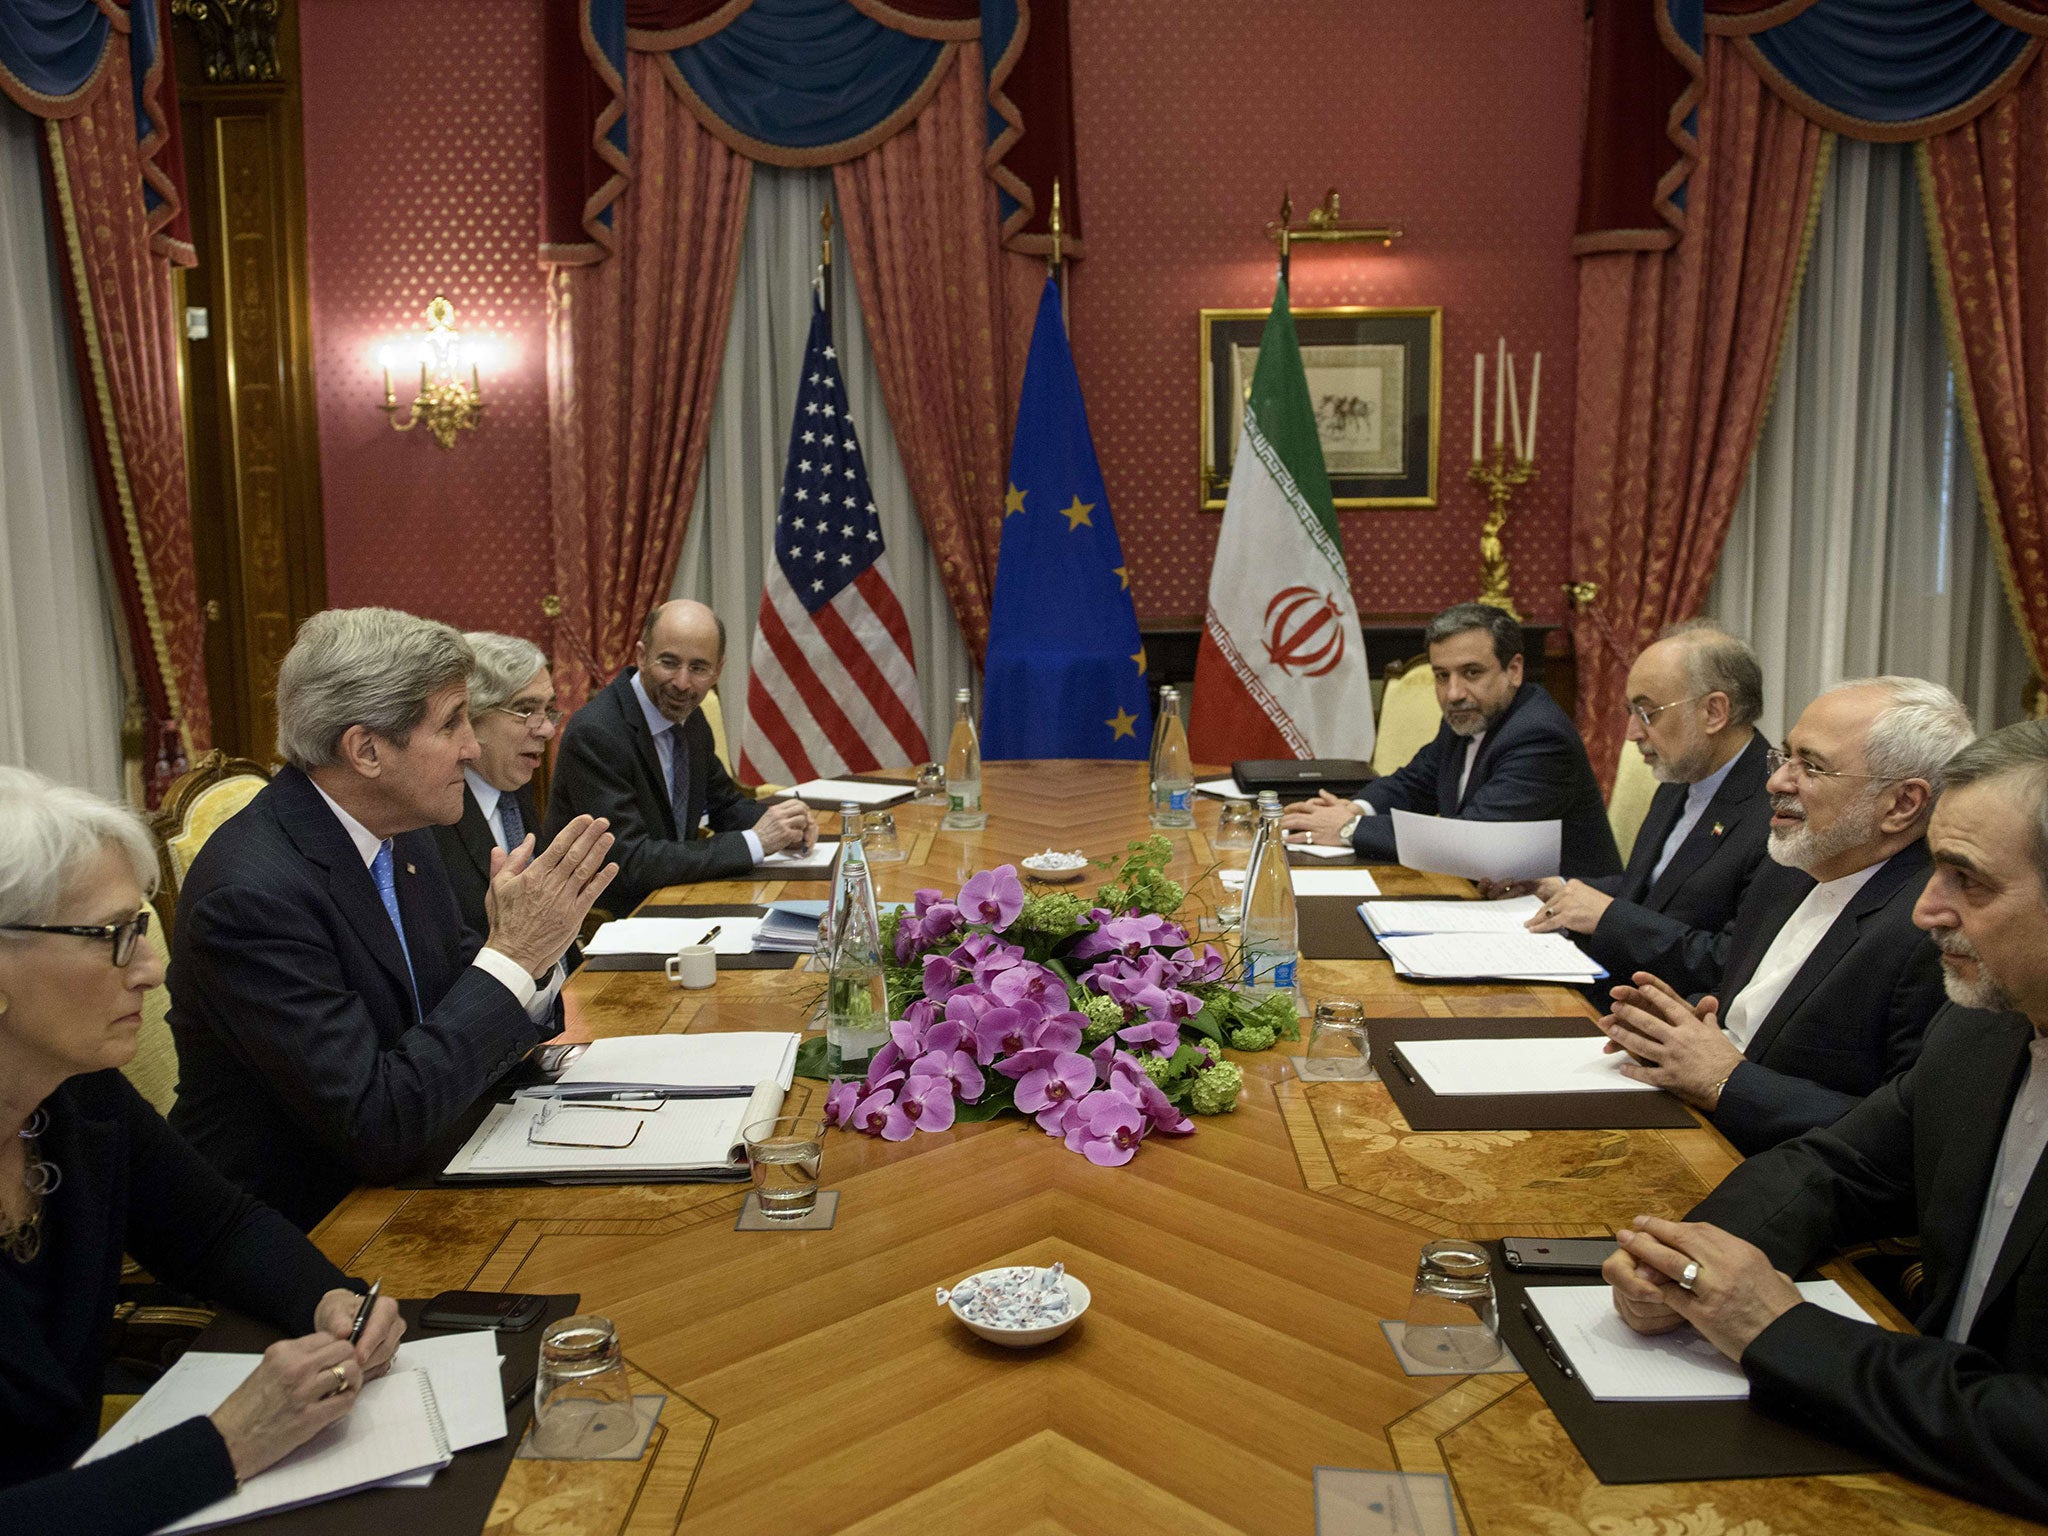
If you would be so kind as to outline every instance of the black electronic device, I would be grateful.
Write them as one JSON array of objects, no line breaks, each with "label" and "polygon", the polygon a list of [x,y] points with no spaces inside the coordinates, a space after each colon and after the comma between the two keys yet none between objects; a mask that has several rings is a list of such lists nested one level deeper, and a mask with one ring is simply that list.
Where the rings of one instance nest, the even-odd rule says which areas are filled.
[{"label": "black electronic device", "polygon": [[420,1321],[424,1327],[455,1329],[490,1329],[503,1332],[520,1332],[533,1326],[544,1314],[547,1298],[536,1294],[450,1290],[438,1294],[427,1303]]},{"label": "black electronic device", "polygon": [[1617,1245],[1612,1238],[1587,1239],[1532,1237],[1506,1237],[1501,1240],[1504,1259],[1510,1269],[1525,1273],[1578,1274],[1599,1274],[1606,1259],[1616,1251]]},{"label": "black electronic device", "polygon": [[1305,798],[1324,788],[1341,797],[1351,797],[1377,776],[1367,761],[1349,759],[1236,760],[1231,767],[1238,786],[1251,796],[1270,789],[1280,794],[1284,800]]}]

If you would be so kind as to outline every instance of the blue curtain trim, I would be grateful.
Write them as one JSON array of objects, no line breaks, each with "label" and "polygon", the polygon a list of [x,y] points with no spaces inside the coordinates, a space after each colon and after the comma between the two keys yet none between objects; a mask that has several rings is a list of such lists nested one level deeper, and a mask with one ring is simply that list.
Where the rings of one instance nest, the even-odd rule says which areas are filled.
[{"label": "blue curtain trim", "polygon": [[34,116],[46,117],[69,116],[90,90],[104,66],[113,21],[93,0],[7,0],[0,4],[0,90]]}]

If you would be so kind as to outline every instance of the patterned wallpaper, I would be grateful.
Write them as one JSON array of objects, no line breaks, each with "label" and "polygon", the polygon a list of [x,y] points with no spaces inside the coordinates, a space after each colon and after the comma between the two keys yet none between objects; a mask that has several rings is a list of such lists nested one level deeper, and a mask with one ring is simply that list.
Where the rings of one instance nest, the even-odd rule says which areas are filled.
[{"label": "patterned wallpaper", "polygon": [[1070,320],[1080,374],[1142,619],[1201,614],[1220,513],[1200,511],[1198,475],[1198,311],[1204,307],[1263,307],[1271,301],[1276,255],[1261,233],[1290,185],[1299,214],[1335,185],[1347,217],[1389,219],[1407,235],[1386,254],[1298,248],[1292,266],[1292,303],[1442,306],[1445,358],[1438,508],[1347,511],[1340,516],[1355,595],[1364,613],[1429,611],[1476,592],[1481,495],[1464,476],[1470,453],[1472,355],[1504,333],[1520,358],[1545,353],[1537,480],[1518,494],[1505,540],[1523,613],[1556,619],[1566,574],[1577,279],[1569,249],[1575,211],[1584,73],[1580,0],[1266,0],[1072,0],[1080,195],[1090,255],[1073,269]]},{"label": "patterned wallpaper", "polygon": [[[545,380],[546,284],[535,258],[538,219],[540,6],[537,0],[300,0],[312,306],[330,602],[389,604],[459,624],[547,637],[539,602],[550,581]],[[483,344],[483,425],[444,452],[424,427],[399,436],[380,413],[379,344],[422,332],[425,307],[438,291],[454,303],[458,330]],[[395,368],[393,385],[403,408],[417,390],[417,362],[409,381]]]}]

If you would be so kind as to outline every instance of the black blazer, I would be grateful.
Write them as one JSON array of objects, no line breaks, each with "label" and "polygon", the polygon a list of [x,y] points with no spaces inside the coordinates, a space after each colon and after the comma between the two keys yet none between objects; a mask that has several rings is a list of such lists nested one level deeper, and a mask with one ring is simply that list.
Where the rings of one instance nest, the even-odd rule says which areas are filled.
[{"label": "black blazer", "polygon": [[[690,779],[685,825],[678,827],[654,742],[631,682],[635,669],[629,667],[571,717],[563,731],[550,793],[548,819],[550,838],[579,813],[608,818],[614,842],[610,855],[620,868],[602,903],[611,913],[627,914],[663,885],[749,877],[754,866],[741,831],[754,825],[766,808],[743,793],[716,759],[710,729],[699,710],[683,723]],[[697,837],[698,825],[707,815],[714,835],[707,839]]]},{"label": "black blazer", "polygon": [[[1711,1117],[1716,1127],[1744,1154],[1760,1151],[1817,1126],[1830,1124],[1918,1059],[1925,1027],[1945,1000],[1938,950],[1910,917],[1932,867],[1924,839],[1890,857],[1846,906],[1754,1032]],[[1717,994],[1723,1014],[1751,978],[1775,936],[1815,883],[1809,875],[1768,861],[1739,914],[1727,969]]]},{"label": "black blazer", "polygon": [[1668,783],[1659,785],[1635,842],[1625,873],[1588,882],[1615,898],[1591,934],[1575,936],[1577,944],[1621,982],[1637,970],[1651,971],[1683,994],[1699,994],[1716,988],[1731,945],[1736,912],[1766,858],[1770,816],[1764,737],[1754,733],[1659,878],[1650,878],[1665,841],[1683,813],[1689,785]]},{"label": "black blazer", "polygon": [[69,1465],[98,1435],[104,1355],[124,1251],[131,1252],[153,1275],[186,1290],[259,1317],[294,1337],[310,1332],[321,1295],[352,1283],[281,1217],[233,1187],[171,1130],[117,1070],[70,1078],[43,1104],[50,1117],[41,1152],[62,1170],[61,1182],[46,1202],[44,1252],[28,1266],[0,1257],[0,1529],[24,1536],[90,1531],[105,1536],[149,1532],[232,1492],[236,1481],[225,1443],[207,1418],[195,1418],[82,1469]]},{"label": "black blazer", "polygon": [[1389,863],[1396,859],[1394,828],[1388,813],[1392,809],[1482,821],[1562,820],[1561,871],[1568,879],[1620,874],[1622,864],[1583,742],[1567,716],[1540,685],[1525,682],[1481,744],[1461,801],[1457,788],[1467,742],[1444,723],[1436,737],[1400,769],[1365,786],[1358,798],[1379,813],[1362,817],[1352,839],[1357,854],[1368,862]]},{"label": "black blazer", "polygon": [[1775,1321],[1752,1342],[1741,1359],[1757,1408],[1858,1446],[1909,1475],[1976,1501],[2048,1521],[2048,1159],[2032,1172],[1965,1345],[1942,1339],[1960,1294],[2011,1105],[2026,1074],[2033,1032],[2026,1018],[1944,1006],[1930,1025],[1918,1065],[1879,1088],[1832,1127],[1816,1130],[1744,1162],[1691,1214],[1763,1247],[1778,1268],[1794,1276],[1841,1247],[1918,1229],[1927,1286],[1917,1336],[1885,1331],[1802,1304]]},{"label": "black blazer", "polygon": [[[465,782],[462,818],[453,826],[437,825],[431,828],[447,876],[468,930],[478,935],[487,935],[490,928],[484,901],[489,887],[491,857],[497,846],[487,820],[471,788]],[[545,847],[547,841],[533,804],[530,784],[512,793],[526,829],[536,837],[536,852]]]},{"label": "black blazer", "polygon": [[394,839],[398,897],[422,1013],[416,1016],[406,959],[368,871],[346,831],[305,774],[289,766],[206,842],[181,890],[168,985],[181,1077],[171,1121],[223,1174],[308,1228],[358,1182],[392,1183],[495,1081],[561,1025],[559,999],[551,1025],[535,1025],[503,982],[470,964],[483,939],[466,931],[431,833],[422,828]]}]

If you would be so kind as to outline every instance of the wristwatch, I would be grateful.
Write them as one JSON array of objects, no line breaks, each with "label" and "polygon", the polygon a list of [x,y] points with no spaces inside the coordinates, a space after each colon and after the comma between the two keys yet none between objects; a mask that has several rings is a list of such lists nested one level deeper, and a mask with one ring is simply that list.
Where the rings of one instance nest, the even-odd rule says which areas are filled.
[{"label": "wristwatch", "polygon": [[1341,841],[1347,844],[1351,843],[1358,828],[1363,819],[1362,813],[1353,817],[1342,826],[1339,833]]}]

